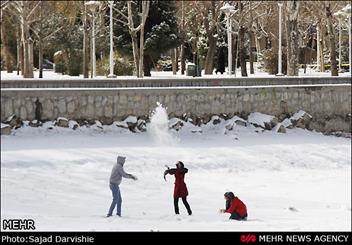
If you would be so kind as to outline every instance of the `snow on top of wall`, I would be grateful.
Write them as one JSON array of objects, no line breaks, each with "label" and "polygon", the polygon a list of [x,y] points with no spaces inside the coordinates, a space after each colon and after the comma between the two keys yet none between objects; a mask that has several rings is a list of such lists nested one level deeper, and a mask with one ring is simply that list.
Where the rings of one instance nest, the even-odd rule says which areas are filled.
[{"label": "snow on top of wall", "polygon": [[171,90],[169,89],[178,90],[191,90],[208,89],[212,90],[217,89],[237,89],[260,88],[293,88],[316,87],[340,87],[351,86],[351,84],[347,84],[316,84],[294,85],[277,85],[243,86],[213,86],[209,87],[203,86],[190,86],[168,87],[132,87],[104,88],[83,88],[85,87],[79,88],[1,88],[2,91],[90,91],[102,91],[137,90]]}]

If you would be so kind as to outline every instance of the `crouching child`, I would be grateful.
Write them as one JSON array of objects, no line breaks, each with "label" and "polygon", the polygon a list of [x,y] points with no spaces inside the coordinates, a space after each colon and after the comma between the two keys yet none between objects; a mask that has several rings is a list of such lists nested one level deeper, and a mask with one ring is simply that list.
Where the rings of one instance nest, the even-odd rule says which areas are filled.
[{"label": "crouching child", "polygon": [[240,220],[246,220],[248,215],[246,205],[236,196],[231,192],[226,192],[224,195],[224,197],[226,201],[226,209],[220,209],[220,212],[223,213],[229,213],[231,214],[229,218],[229,219]]}]

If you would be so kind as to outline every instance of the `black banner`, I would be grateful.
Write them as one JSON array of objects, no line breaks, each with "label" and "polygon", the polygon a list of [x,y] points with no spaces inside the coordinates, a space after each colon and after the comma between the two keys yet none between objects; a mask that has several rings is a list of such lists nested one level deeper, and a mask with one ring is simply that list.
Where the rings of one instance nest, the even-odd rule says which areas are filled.
[{"label": "black banner", "polygon": [[195,239],[197,243],[214,241],[219,242],[241,244],[351,244],[351,232],[33,232],[1,232],[1,244],[90,244],[109,244],[113,242],[129,241],[134,243],[137,242],[145,244],[151,243],[153,244],[159,240],[167,242],[180,240],[181,243],[185,239]]}]

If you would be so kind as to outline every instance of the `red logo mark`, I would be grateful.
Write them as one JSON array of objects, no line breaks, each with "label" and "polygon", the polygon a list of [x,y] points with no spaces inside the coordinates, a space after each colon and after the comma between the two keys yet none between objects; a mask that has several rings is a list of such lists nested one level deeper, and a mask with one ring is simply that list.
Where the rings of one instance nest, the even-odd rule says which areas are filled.
[{"label": "red logo mark", "polygon": [[240,240],[241,238],[241,242],[245,242],[247,243],[252,242],[256,242],[256,237],[257,236],[253,235],[247,234],[249,235],[241,235]]}]

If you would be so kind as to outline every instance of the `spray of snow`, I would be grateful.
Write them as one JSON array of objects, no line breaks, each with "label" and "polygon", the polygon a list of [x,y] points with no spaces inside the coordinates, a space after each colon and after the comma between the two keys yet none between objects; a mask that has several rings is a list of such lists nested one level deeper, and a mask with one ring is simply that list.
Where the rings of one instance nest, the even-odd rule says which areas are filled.
[{"label": "spray of snow", "polygon": [[150,135],[153,139],[156,144],[162,146],[173,146],[176,144],[177,140],[172,134],[169,130],[168,122],[169,124],[168,116],[166,108],[163,107],[161,103],[157,102],[157,106],[152,113],[150,121],[150,123],[148,126],[148,131]]}]

